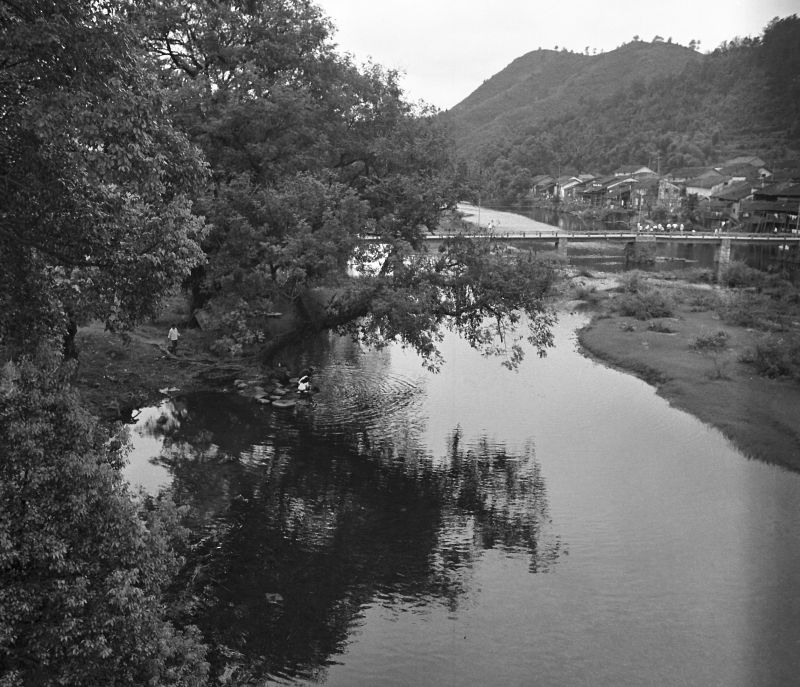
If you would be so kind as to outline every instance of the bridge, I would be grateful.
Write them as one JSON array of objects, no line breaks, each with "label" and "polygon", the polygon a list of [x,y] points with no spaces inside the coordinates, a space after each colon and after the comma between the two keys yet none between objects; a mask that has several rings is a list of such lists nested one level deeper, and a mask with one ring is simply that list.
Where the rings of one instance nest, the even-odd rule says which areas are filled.
[{"label": "bridge", "polygon": [[[630,242],[639,240],[644,241],[697,243],[714,243],[721,244],[725,241],[737,243],[768,244],[800,244],[800,234],[796,233],[722,233],[689,231],[625,232],[571,232],[560,230],[549,231],[487,232],[483,231],[467,232],[462,233],[465,237],[488,239],[499,241],[529,241],[539,243],[616,241]],[[427,241],[438,241],[460,235],[456,233],[430,233],[423,238]]]},{"label": "bridge", "polygon": [[[712,244],[716,246],[714,260],[719,274],[730,264],[733,244],[772,245],[786,251],[786,257],[800,253],[800,233],[753,233],[678,231],[638,231],[602,232],[593,231],[579,232],[564,231],[557,228],[550,230],[533,230],[504,232],[495,230],[485,231],[480,227],[473,231],[429,233],[423,237],[426,242],[436,242],[462,235],[469,238],[481,238],[501,242],[518,242],[528,245],[532,243],[548,243],[553,245],[559,255],[566,259],[569,243],[610,242],[624,242],[629,245],[642,247],[660,242]],[[366,236],[361,239],[370,242],[381,242],[385,239],[375,236]]]}]

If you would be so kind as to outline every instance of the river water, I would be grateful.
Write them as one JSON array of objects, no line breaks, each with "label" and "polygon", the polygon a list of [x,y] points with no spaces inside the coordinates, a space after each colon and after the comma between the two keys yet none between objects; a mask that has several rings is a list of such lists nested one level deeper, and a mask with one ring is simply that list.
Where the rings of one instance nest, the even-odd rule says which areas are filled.
[{"label": "river water", "polygon": [[179,396],[142,412],[134,428],[129,479],[151,491],[170,484],[177,501],[192,506],[191,524],[199,543],[191,577],[198,600],[194,620],[209,638],[228,647],[213,657],[219,671],[255,677],[253,684],[356,686],[457,685],[781,687],[796,684],[800,666],[800,475],[746,458],[717,431],[669,405],[645,383],[585,358],[577,349],[575,330],[586,322],[584,315],[561,313],[554,348],[543,360],[531,353],[514,373],[448,335],[442,345],[447,363],[438,375],[426,372],[415,355],[396,346],[375,353],[338,338],[320,338],[287,363],[316,365],[314,401],[291,410],[269,409],[230,392]]}]

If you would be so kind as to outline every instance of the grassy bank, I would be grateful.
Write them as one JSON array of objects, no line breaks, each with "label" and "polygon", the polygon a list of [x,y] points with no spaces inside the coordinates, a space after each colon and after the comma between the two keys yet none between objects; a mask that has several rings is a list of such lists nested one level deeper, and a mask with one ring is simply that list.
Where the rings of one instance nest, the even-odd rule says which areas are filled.
[{"label": "grassy bank", "polygon": [[718,428],[748,456],[800,471],[800,297],[791,285],[776,279],[751,274],[739,266],[734,266],[726,281],[734,286],[719,287],[708,283],[708,274],[652,275],[635,272],[610,281],[608,276],[578,275],[572,279],[572,296],[595,310],[591,323],[578,334],[581,345],[588,354],[649,381],[671,404]]},{"label": "grassy bank", "polygon": [[[800,295],[794,287],[774,279],[757,277],[735,265],[728,276],[729,287],[712,286],[706,273],[602,275],[576,274],[564,284],[564,297],[595,312],[590,324],[578,334],[586,353],[647,380],[671,403],[721,430],[749,456],[800,471]],[[90,409],[100,417],[125,420],[134,408],[157,403],[163,396],[162,389],[192,390],[198,388],[228,386],[237,378],[269,378],[275,371],[267,370],[255,356],[225,357],[212,352],[217,334],[184,327],[190,316],[182,298],[175,296],[158,319],[145,324],[126,337],[110,334],[95,324],[81,329],[77,339],[81,359],[76,381]],[[168,353],[166,334],[172,323],[179,324],[182,336],[176,356]]]},{"label": "grassy bank", "polygon": [[[252,386],[267,389],[301,373],[280,362],[281,355],[267,365],[267,347],[263,344],[250,346],[245,352],[240,345],[233,354],[225,331],[202,330],[192,318],[186,297],[180,292],[165,300],[162,312],[158,318],[141,324],[134,330],[124,335],[110,333],[98,322],[80,328],[76,339],[79,361],[75,382],[88,409],[101,419],[129,421],[133,411],[144,406],[155,405],[167,396],[205,389],[238,389],[245,395]],[[283,343],[284,327],[290,334],[297,323],[289,316],[274,321],[273,342]],[[168,347],[167,333],[172,325],[178,326],[180,336],[177,351],[173,354]],[[247,389],[242,390],[241,383],[247,381]]]}]

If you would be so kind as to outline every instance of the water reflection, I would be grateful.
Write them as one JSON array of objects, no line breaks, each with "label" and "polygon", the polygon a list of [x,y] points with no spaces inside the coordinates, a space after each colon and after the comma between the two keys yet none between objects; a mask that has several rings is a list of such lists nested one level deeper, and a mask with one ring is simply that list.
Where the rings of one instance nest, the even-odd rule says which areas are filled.
[{"label": "water reflection", "polygon": [[562,314],[555,329],[558,344],[544,360],[531,355],[516,373],[505,371],[450,336],[442,342],[447,364],[440,375],[420,375],[419,360],[398,349],[373,354],[333,341],[311,360],[322,390],[310,405],[291,411],[272,411],[230,394],[189,396],[156,410],[146,424],[158,437],[158,458],[181,502],[190,504],[198,543],[184,581],[195,599],[194,619],[220,647],[213,660],[220,674],[237,665],[254,673],[253,684],[399,685],[482,684],[601,685],[789,685],[800,670],[800,610],[791,601],[800,564],[800,481],[796,475],[744,457],[717,432],[670,406],[643,382],[600,366],[577,353],[573,333],[586,317]]},{"label": "water reflection", "polygon": [[[219,669],[236,664],[254,675],[315,679],[335,655],[342,652],[368,605],[440,606],[454,612],[468,592],[471,567],[487,548],[526,558],[531,573],[549,571],[558,559],[563,545],[551,530],[545,481],[531,445],[517,454],[485,437],[466,445],[459,427],[450,432],[445,456],[434,456],[419,447],[414,393],[382,376],[388,394],[364,381],[365,406],[387,397],[385,413],[354,414],[351,425],[333,421],[342,407],[330,403],[336,392],[293,414],[267,410],[231,394],[201,394],[166,403],[147,423],[148,431],[164,441],[158,462],[170,471],[176,501],[191,506],[190,524],[200,541],[184,579],[196,599],[194,620],[218,649],[214,659]],[[353,378],[349,369],[333,366],[328,379]],[[397,431],[388,433],[378,417],[389,417]]]}]

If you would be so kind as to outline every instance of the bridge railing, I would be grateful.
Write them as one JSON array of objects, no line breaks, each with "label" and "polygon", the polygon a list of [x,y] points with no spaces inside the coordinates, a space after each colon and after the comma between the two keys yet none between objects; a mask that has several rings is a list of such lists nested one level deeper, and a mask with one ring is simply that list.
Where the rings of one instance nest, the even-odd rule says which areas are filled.
[{"label": "bridge railing", "polygon": [[[634,239],[638,237],[649,237],[668,240],[715,240],[730,239],[736,241],[771,242],[800,241],[800,233],[793,232],[775,233],[731,233],[665,230],[661,231],[597,232],[581,232],[555,230],[551,231],[491,232],[447,232],[426,234],[422,239],[432,241],[461,236],[499,240],[543,240],[556,241],[560,239],[573,240],[605,240]],[[368,235],[361,237],[364,241],[381,241],[383,237]]]}]

